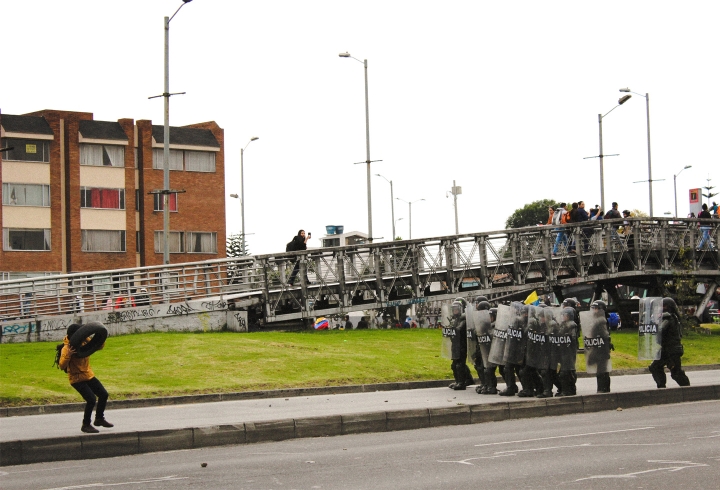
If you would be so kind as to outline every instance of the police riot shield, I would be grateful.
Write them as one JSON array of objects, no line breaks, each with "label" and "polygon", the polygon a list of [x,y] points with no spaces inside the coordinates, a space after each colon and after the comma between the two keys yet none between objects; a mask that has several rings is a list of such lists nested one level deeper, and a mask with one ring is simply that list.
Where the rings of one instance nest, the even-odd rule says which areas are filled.
[{"label": "police riot shield", "polygon": [[474,323],[477,336],[478,347],[484,366],[488,366],[490,352],[492,340],[492,323],[490,313],[488,310],[483,310],[479,311],[474,311]]},{"label": "police riot shield", "polygon": [[575,366],[577,347],[577,325],[574,320],[575,312],[573,308],[568,307],[560,309],[560,317],[558,320],[557,332],[551,342],[555,341],[556,355],[556,359],[559,365],[560,371],[570,371],[575,370]]},{"label": "police riot shield", "polygon": [[543,312],[546,320],[546,328],[548,339],[548,368],[553,371],[557,371],[560,364],[560,355],[561,351],[559,346],[560,332],[561,312],[562,308],[558,307],[552,307],[550,308],[545,308]]},{"label": "police riot shield", "polygon": [[528,310],[526,305],[518,302],[511,303],[512,313],[512,321],[508,329],[508,332],[503,359],[505,363],[518,364],[522,364],[525,356],[527,323],[528,319]]},{"label": "police riot shield", "polygon": [[549,353],[549,345],[545,309],[529,305],[526,352],[526,364],[531,367],[538,369],[546,369],[548,365]]},{"label": "police riot shield", "polygon": [[467,361],[473,365],[478,364],[477,358],[479,356],[477,334],[474,322],[476,312],[472,304],[469,304],[465,311],[467,338]]},{"label": "police riot shield", "polygon": [[455,330],[451,328],[450,317],[450,307],[446,304],[441,305],[441,313],[438,322],[442,330],[441,357],[448,359],[452,359],[452,339],[455,334]]},{"label": "police riot shield", "polygon": [[513,321],[513,310],[510,306],[504,305],[498,305],[497,314],[491,345],[488,362],[498,365],[505,365],[504,356],[507,338],[508,338],[508,330]]},{"label": "police riot shield", "polygon": [[604,309],[594,309],[590,311],[583,311],[579,313],[582,331],[586,366],[586,372],[592,374],[608,373],[612,371],[612,367],[610,355],[610,335]]},{"label": "police riot shield", "polygon": [[662,322],[662,298],[658,297],[650,297],[640,299],[639,309],[638,346],[638,360],[656,360],[660,359],[661,351],[661,333],[660,326]]}]

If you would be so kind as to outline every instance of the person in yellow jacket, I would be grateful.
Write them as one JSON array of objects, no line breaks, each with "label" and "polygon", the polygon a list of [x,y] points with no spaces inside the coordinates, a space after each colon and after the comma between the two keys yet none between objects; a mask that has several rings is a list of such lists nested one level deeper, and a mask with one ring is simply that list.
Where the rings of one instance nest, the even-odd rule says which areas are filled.
[{"label": "person in yellow jacket", "polygon": [[96,378],[89,364],[89,357],[79,358],[74,356],[75,350],[70,344],[70,338],[81,326],[77,324],[71,324],[67,330],[67,334],[63,341],[64,345],[61,352],[59,367],[68,373],[69,381],[72,387],[79,392],[86,402],[83,421],[81,431],[87,433],[99,433],[97,429],[91,425],[91,416],[97,400],[96,418],[93,424],[97,427],[111,427],[115,426],[104,418],[104,412],[109,394],[98,378]]}]

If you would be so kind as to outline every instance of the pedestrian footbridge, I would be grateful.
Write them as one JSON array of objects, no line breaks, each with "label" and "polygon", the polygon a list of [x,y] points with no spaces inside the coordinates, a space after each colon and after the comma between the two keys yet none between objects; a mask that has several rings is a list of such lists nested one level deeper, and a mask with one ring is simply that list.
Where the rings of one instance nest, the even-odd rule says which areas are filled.
[{"label": "pedestrian footbridge", "polygon": [[[183,314],[184,305],[203,303],[210,310],[247,311],[249,323],[264,326],[279,322],[411,304],[425,305],[450,298],[483,294],[491,298],[523,297],[530,291],[559,293],[568,287],[591,283],[602,286],[639,283],[669,286],[680,280],[696,280],[700,282],[720,282],[720,254],[716,248],[720,237],[720,220],[701,223],[696,219],[636,219],[585,222],[581,225],[543,226],[331,248],[129,269],[47,276],[0,282],[0,321],[6,322],[114,309],[113,314],[121,315],[124,308],[137,310],[140,306],[134,302],[139,288],[146,288],[151,305],[169,305],[163,314]],[[295,285],[288,284],[294,265],[299,261],[300,270]],[[710,242],[700,243],[709,227]],[[107,306],[108,296],[115,299],[112,307]]]}]

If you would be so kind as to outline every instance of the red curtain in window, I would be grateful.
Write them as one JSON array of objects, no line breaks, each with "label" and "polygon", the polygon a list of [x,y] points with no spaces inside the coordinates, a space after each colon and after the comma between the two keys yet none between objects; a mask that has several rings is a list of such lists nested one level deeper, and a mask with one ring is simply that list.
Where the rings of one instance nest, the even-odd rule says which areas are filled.
[{"label": "red curtain in window", "polygon": [[172,211],[177,211],[177,194],[175,193],[171,193],[173,194],[169,194],[169,210]]},{"label": "red curtain in window", "polygon": [[104,189],[94,188],[90,190],[91,198],[91,205],[93,208],[110,209],[119,209],[120,205],[120,197],[118,189]]}]

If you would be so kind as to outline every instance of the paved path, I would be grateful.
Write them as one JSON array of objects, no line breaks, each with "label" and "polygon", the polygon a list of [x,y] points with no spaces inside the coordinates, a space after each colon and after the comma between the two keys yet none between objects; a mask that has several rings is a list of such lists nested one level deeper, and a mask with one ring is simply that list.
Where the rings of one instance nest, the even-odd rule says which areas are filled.
[{"label": "paved path", "polygon": [[[447,388],[437,388],[281,398],[273,398],[194,404],[108,410],[105,415],[116,427],[109,429],[100,429],[102,433],[115,434],[211,426],[338,415],[420,409],[456,407],[460,405],[474,405],[500,402],[527,403],[529,399],[476,394],[473,387],[465,391],[453,391]],[[81,435],[80,429],[82,414],[76,412],[0,418],[0,442],[33,440],[76,436]],[[650,374],[612,377],[612,393],[626,393],[653,389],[655,385]],[[720,370],[688,372],[692,386],[707,386],[720,385]],[[596,380],[592,378],[580,378],[577,383],[578,395],[589,395],[596,393]],[[668,375],[668,392],[679,389]]]}]

